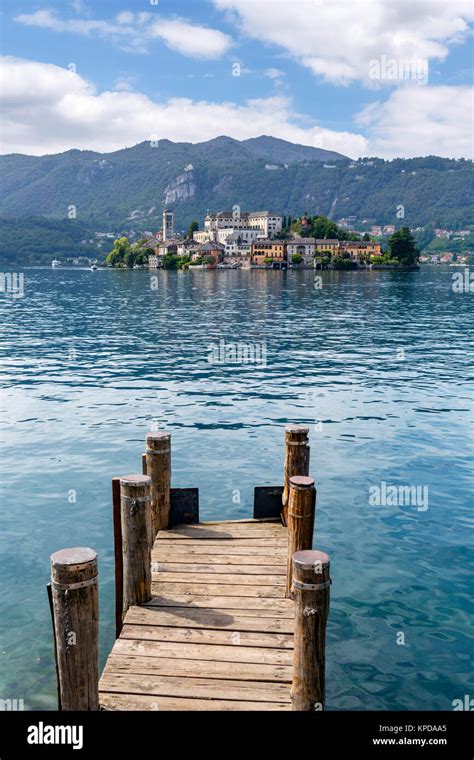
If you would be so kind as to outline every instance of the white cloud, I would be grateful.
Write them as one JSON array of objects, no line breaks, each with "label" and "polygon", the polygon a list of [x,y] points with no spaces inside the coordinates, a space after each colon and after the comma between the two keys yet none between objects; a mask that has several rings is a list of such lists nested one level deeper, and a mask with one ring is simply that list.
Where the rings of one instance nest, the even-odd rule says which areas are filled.
[{"label": "white cloud", "polygon": [[331,0],[300,0],[293,2],[280,0],[213,0],[216,7],[229,13],[247,36],[279,46],[316,75],[329,82],[343,84],[359,80],[373,87],[373,82],[369,78],[369,62],[384,55],[390,58],[410,60],[442,60],[447,56],[449,45],[465,37],[468,31],[468,21],[474,19],[474,6],[470,0],[412,0],[404,2],[397,0],[350,0],[346,2]]},{"label": "white cloud", "polygon": [[241,139],[267,134],[291,141],[337,151],[352,157],[366,154],[366,139],[359,134],[326,130],[308,122],[308,118],[299,120],[288,98],[278,97],[250,100],[242,105],[231,102],[216,103],[180,98],[157,102],[138,92],[97,92],[94,86],[77,74],[54,65],[8,57],[4,57],[0,67],[3,102],[3,120],[2,153],[18,152],[36,155],[59,152],[72,148],[110,151],[133,145],[143,140],[167,138],[176,141],[200,142],[224,134]]},{"label": "white cloud", "polygon": [[278,68],[270,67],[265,70],[265,76],[273,80],[282,78],[286,76],[286,73],[279,69]]},{"label": "white cloud", "polygon": [[367,154],[388,158],[399,156],[412,157],[431,154],[440,156],[473,158],[473,88],[466,86],[419,86],[413,84],[397,88],[385,103],[372,103],[356,116],[356,123],[364,127],[369,141]]},{"label": "white cloud", "polygon": [[93,84],[74,73],[54,65],[7,57],[0,60],[3,122],[1,153],[19,152],[36,155],[75,148],[111,151],[149,139],[197,142],[225,134],[241,139],[267,134],[294,142],[336,151],[349,156],[376,155],[387,158],[434,154],[451,157],[470,157],[472,153],[472,122],[466,117],[470,112],[472,90],[464,86],[445,86],[439,87],[408,85],[397,88],[385,102],[372,103],[356,116],[359,132],[340,132],[324,129],[294,111],[290,98],[279,96],[250,100],[243,104],[229,102],[217,103],[180,98],[157,102],[138,92],[130,92],[134,81],[124,77],[116,83],[116,91],[97,92]]},{"label": "white cloud", "polygon": [[19,14],[14,20],[25,25],[60,32],[66,32],[86,36],[96,36],[108,40],[129,52],[148,53],[148,44],[153,40],[160,39],[170,48],[184,55],[195,58],[212,59],[221,57],[233,44],[230,36],[218,30],[190,23],[178,18],[166,19],[161,17],[157,20],[155,14],[148,12],[133,13],[129,11],[123,11],[117,14],[114,21],[70,18],[62,20],[54,11],[42,9],[30,14]]}]

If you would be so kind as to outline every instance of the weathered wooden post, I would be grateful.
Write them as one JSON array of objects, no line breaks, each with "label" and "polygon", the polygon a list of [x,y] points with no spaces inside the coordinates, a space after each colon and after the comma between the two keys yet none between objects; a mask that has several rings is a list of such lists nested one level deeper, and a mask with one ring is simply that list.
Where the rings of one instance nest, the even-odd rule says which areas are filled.
[{"label": "weathered wooden post", "polygon": [[303,550],[310,550],[312,546],[315,516],[316,492],[313,478],[302,476],[295,476],[290,478],[290,489],[288,507],[288,543],[287,576],[286,596],[292,599],[292,581],[293,559],[294,553]]},{"label": "weathered wooden post", "polygon": [[309,428],[298,425],[288,425],[285,429],[285,444],[284,481],[284,488],[282,498],[282,505],[281,518],[284,525],[288,525],[288,506],[290,485],[288,484],[292,476],[307,476],[309,472],[310,450],[308,439]]},{"label": "weathered wooden post", "polygon": [[94,711],[99,709],[98,685],[98,569],[96,552],[88,548],[78,547],[60,550],[51,555],[51,593],[58,683],[59,709],[66,711]]},{"label": "weathered wooden post", "polygon": [[144,471],[151,479],[151,502],[152,524],[152,540],[154,540],[159,530],[166,530],[169,522],[170,502],[171,460],[171,434],[163,431],[149,432],[146,438],[146,451],[144,457]]},{"label": "weathered wooden post", "polygon": [[151,519],[150,496],[150,479],[147,475],[133,474],[120,477],[120,502],[123,567],[123,597],[122,612],[123,618],[130,606],[144,603],[151,599]]},{"label": "weathered wooden post", "polygon": [[326,624],[329,611],[330,585],[330,559],[326,553],[319,551],[298,551],[293,556],[293,581],[295,605],[294,652],[293,678],[291,691],[292,709],[302,711],[324,710],[325,701],[325,650]]},{"label": "weathered wooden post", "polygon": [[119,476],[112,478],[112,494],[113,516],[114,542],[115,576],[115,609],[116,639],[120,636],[123,624],[123,559],[122,536],[121,513],[120,482]]}]

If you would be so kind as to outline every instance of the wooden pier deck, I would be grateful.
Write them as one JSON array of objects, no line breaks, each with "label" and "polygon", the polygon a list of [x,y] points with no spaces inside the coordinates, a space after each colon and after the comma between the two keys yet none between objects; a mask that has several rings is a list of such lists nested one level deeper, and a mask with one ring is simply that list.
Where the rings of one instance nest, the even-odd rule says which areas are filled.
[{"label": "wooden pier deck", "polygon": [[312,711],[325,709],[325,632],[329,609],[330,559],[324,551],[312,550],[316,502],[315,480],[309,476],[308,427],[289,424],[285,430],[284,485],[255,486],[252,519],[200,522],[198,488],[171,488],[171,434],[164,431],[148,432],[141,472],[112,478],[112,506],[114,531],[116,640],[99,681],[98,664],[99,619],[97,551],[88,547],[70,547],[51,554],[51,581],[48,592],[53,628],[59,710],[211,711]]},{"label": "wooden pier deck", "polygon": [[278,520],[250,520],[207,522],[178,526],[159,532],[152,548],[152,599],[143,605],[130,607],[125,616],[122,630],[109,656],[99,684],[100,708],[107,710],[291,710],[290,692],[293,670],[293,652],[294,602],[285,597],[288,544],[288,531]]}]

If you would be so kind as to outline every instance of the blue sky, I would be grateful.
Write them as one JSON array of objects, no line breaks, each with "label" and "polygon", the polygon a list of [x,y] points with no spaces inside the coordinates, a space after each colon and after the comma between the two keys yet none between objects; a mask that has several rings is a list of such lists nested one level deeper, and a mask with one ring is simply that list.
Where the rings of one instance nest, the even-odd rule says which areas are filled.
[{"label": "blue sky", "polygon": [[52,153],[75,147],[107,151],[162,137],[195,142],[225,133],[240,139],[263,133],[351,155],[409,156],[430,154],[471,157],[472,133],[472,36],[469,27],[474,17],[473,4],[464,0],[299,0],[158,0],[45,0],[3,0],[2,60],[5,120],[1,152]]}]

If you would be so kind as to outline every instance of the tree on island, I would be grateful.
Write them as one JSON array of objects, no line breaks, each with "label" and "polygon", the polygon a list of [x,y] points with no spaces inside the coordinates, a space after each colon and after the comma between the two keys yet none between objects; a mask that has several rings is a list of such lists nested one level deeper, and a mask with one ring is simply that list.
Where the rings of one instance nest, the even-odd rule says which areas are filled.
[{"label": "tree on island", "polygon": [[390,259],[395,259],[403,266],[412,266],[417,264],[419,254],[414,237],[410,231],[409,227],[404,226],[390,237],[388,242]]},{"label": "tree on island", "polygon": [[292,264],[297,265],[301,264],[303,260],[303,256],[297,253],[292,255]]},{"label": "tree on island", "polygon": [[127,237],[120,237],[114,241],[113,249],[110,251],[106,258],[106,264],[115,267],[129,266],[128,265],[129,258],[127,258],[127,263],[125,263],[125,259],[130,252],[131,248],[129,241]]},{"label": "tree on island", "polygon": [[191,239],[193,239],[193,233],[199,230],[199,225],[197,221],[193,220],[190,225],[186,234],[186,238]]},{"label": "tree on island", "polygon": [[115,268],[132,268],[136,265],[143,266],[148,262],[148,256],[153,254],[154,250],[146,247],[146,241],[144,241],[145,248],[140,247],[137,243],[136,247],[131,245],[127,237],[120,237],[114,241],[114,247],[108,254],[106,258],[106,264]]}]

